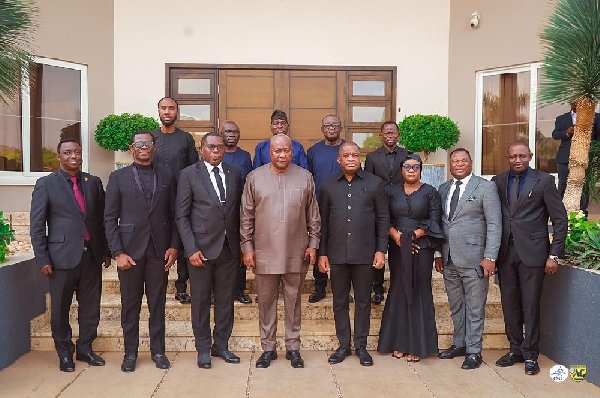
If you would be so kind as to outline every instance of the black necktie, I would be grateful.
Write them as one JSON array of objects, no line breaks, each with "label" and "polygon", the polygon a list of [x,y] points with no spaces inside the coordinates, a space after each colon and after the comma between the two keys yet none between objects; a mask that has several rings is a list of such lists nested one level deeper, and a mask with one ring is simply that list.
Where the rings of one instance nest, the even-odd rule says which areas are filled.
[{"label": "black necktie", "polygon": [[457,180],[455,184],[455,189],[451,198],[450,205],[449,213],[448,216],[448,220],[451,220],[454,214],[459,200],[460,194],[460,185],[463,183],[459,180]]},{"label": "black necktie", "polygon": [[221,203],[224,204],[225,202],[225,191],[223,183],[221,176],[219,172],[219,168],[215,166],[212,171],[214,173],[218,189]]},{"label": "black necktie", "polygon": [[516,175],[513,180],[510,191],[509,196],[509,201],[511,213],[515,211],[518,199],[520,176]]}]

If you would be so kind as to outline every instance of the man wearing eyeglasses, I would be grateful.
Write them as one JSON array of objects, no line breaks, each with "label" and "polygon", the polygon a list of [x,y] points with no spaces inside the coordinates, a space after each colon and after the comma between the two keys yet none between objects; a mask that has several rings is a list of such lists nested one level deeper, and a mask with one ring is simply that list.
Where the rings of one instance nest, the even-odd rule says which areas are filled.
[{"label": "man wearing eyeglasses", "polygon": [[[398,145],[399,132],[398,125],[393,121],[387,121],[382,124],[380,131],[380,137],[382,146],[367,155],[365,163],[365,171],[372,173],[381,178],[386,183],[386,191],[389,195],[391,186],[403,183],[402,173],[400,169],[400,165],[408,153],[406,149]],[[384,267],[380,269],[373,268],[373,293],[372,302],[375,304],[381,304],[384,298]]]},{"label": "man wearing eyeglasses", "polygon": [[166,369],[170,367],[170,362],[165,353],[165,309],[168,272],[178,256],[179,239],[174,219],[174,207],[176,188],[174,178],[164,169],[154,167],[153,156],[156,150],[152,134],[148,131],[140,131],[132,136],[130,148],[134,160],[132,164],[111,173],[107,187],[106,202],[104,214],[106,235],[112,255],[116,260],[121,292],[121,324],[123,329],[125,353],[121,368],[126,373],[135,371],[139,344],[139,322],[142,297],[146,294],[149,312],[149,329],[151,358],[157,368]]},{"label": "man wearing eyeglasses", "polygon": [[[197,162],[199,158],[194,139],[190,134],[176,127],[175,122],[177,121],[179,105],[173,98],[165,97],[158,102],[158,110],[161,127],[153,132],[155,145],[157,150],[153,157],[153,161],[156,166],[164,168],[177,180],[181,170]],[[189,294],[186,292],[187,288],[187,282],[189,278],[187,265],[187,261],[181,250],[180,255],[177,261],[177,279],[175,283],[176,291],[175,299],[181,303],[186,304],[191,302]]]},{"label": "man wearing eyeglasses", "polygon": [[[336,115],[328,114],[322,120],[321,132],[325,138],[311,147],[307,150],[308,166],[308,170],[312,173],[314,180],[317,199],[319,199],[321,186],[328,177],[340,171],[340,165],[338,161],[338,154],[340,146],[345,141],[341,138],[342,124],[340,118]],[[308,303],[316,303],[323,299],[326,295],[326,290],[328,274],[320,271],[317,267],[313,267],[313,273],[315,284],[315,289],[308,299]]]},{"label": "man wearing eyeglasses", "polygon": [[[241,172],[241,188],[245,185],[246,176],[253,170],[250,153],[238,147],[240,136],[240,130],[237,124],[233,121],[227,120],[221,125],[220,133],[224,140],[225,148],[223,162],[235,166],[239,168]],[[246,285],[246,267],[241,263],[238,272],[234,299],[243,304],[250,304],[252,301],[249,295],[245,293]]]},{"label": "man wearing eyeglasses", "polygon": [[[281,110],[276,110],[272,112],[270,128],[272,135],[281,134],[289,135],[289,124],[287,114]],[[268,139],[261,142],[256,146],[253,163],[254,169],[271,162],[270,153],[270,140]],[[303,146],[298,142],[292,139],[292,163],[297,165],[305,169],[308,169],[308,161]]]},{"label": "man wearing eyeglasses", "polygon": [[[233,326],[233,299],[240,258],[240,216],[241,174],[238,168],[222,162],[225,146],[223,138],[217,133],[209,133],[202,137],[201,146],[202,159],[181,172],[178,184],[176,218],[179,232],[189,264],[189,271],[192,295],[192,324],[198,356],[197,361],[198,367],[206,369],[211,368],[211,355],[223,358],[228,363],[240,363],[240,358],[227,349]],[[214,292],[214,327],[211,339],[210,318],[211,292]]]}]

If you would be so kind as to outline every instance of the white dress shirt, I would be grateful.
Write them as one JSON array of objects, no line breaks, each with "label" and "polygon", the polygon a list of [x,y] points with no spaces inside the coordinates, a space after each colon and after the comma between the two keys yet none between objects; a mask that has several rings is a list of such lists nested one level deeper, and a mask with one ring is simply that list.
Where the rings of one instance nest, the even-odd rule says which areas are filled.
[{"label": "white dress shirt", "polygon": [[205,161],[204,162],[204,163],[207,168],[211,182],[216,193],[220,199],[220,195],[215,175],[213,171],[214,167],[218,167],[221,178],[223,183],[223,187],[225,192],[225,196],[227,196],[225,180],[225,175],[223,169],[222,163],[218,163],[220,164],[216,166],[214,166],[209,163]]},{"label": "white dress shirt", "polygon": [[[456,181],[459,181],[455,178],[453,178],[453,182],[450,188],[447,196],[445,205],[444,209],[446,216],[447,217],[448,217],[450,209],[450,204],[452,196],[456,188]],[[459,192],[459,201],[465,191],[467,185],[472,175],[472,174],[469,175],[460,180],[462,183],[459,187],[460,191]]]},{"label": "white dress shirt", "polygon": [[571,110],[572,124],[575,125],[576,123],[576,113],[572,111]]}]

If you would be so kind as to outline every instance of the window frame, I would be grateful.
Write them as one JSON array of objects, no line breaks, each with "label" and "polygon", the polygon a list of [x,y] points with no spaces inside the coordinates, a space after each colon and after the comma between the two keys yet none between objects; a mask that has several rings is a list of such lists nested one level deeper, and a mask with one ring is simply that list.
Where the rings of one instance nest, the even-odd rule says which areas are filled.
[{"label": "window frame", "polygon": [[538,72],[543,67],[543,63],[539,62],[525,64],[491,69],[476,72],[475,116],[474,169],[474,173],[490,180],[493,175],[482,175],[481,173],[483,158],[482,152],[483,140],[483,81],[485,77],[499,75],[505,73],[509,73],[530,72],[529,105],[528,140],[530,148],[533,148],[533,156],[530,162],[530,167],[535,168],[536,164],[536,149],[535,133],[537,126],[537,106],[538,84]]},{"label": "window frame", "polygon": [[[34,185],[38,178],[51,174],[51,172],[34,172],[30,171],[31,166],[30,139],[30,92],[29,77],[24,69],[21,93],[21,134],[23,165],[23,172],[7,171],[0,171],[0,185]],[[54,59],[35,56],[34,62],[45,65],[62,68],[76,70],[80,72],[80,95],[81,127],[80,127],[82,155],[82,171],[87,172],[89,169],[89,120],[88,97],[88,82],[87,65],[80,64]]]}]

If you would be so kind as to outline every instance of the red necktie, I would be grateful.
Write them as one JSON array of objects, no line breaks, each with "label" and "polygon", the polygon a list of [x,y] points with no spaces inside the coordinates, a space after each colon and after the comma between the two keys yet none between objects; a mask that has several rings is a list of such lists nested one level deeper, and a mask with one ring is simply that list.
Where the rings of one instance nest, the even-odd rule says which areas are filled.
[{"label": "red necktie", "polygon": [[[75,198],[76,201],[81,211],[84,215],[86,214],[86,210],[85,201],[83,195],[79,189],[79,188],[77,184],[77,177],[73,175],[70,179],[70,180],[73,184],[73,190]],[[90,238],[89,232],[86,225],[84,235],[84,239],[89,242]]]}]

